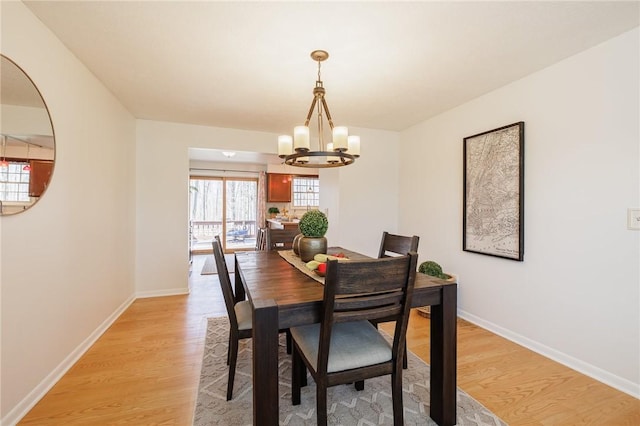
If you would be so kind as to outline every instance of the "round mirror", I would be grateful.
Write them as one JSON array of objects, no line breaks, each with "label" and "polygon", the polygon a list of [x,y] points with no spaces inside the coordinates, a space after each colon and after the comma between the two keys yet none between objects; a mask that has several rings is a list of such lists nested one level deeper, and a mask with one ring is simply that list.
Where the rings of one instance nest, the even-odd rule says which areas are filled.
[{"label": "round mirror", "polygon": [[55,143],[52,122],[44,100],[34,83],[22,69],[6,56],[0,54],[0,98],[1,104],[0,119],[0,214],[9,215],[24,211],[36,203],[47,189],[53,172],[55,153]]}]

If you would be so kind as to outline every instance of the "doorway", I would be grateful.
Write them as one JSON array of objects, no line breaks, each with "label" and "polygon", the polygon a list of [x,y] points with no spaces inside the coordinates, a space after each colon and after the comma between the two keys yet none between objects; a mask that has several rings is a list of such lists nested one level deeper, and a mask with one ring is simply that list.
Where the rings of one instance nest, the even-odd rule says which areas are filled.
[{"label": "doorway", "polygon": [[254,178],[236,178],[192,176],[189,184],[190,250],[192,254],[212,253],[212,243],[214,236],[219,235],[225,252],[231,252],[245,250],[251,250],[255,248],[257,231],[256,225],[257,217],[258,180]]}]

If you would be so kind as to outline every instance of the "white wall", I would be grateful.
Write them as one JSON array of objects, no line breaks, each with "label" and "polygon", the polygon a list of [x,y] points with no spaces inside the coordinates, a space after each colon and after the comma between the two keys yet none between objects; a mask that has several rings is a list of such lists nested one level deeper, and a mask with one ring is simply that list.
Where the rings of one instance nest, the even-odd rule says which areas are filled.
[{"label": "white wall", "polygon": [[377,256],[383,231],[396,232],[398,220],[399,186],[399,133],[395,132],[366,129],[350,128],[350,132],[361,136],[361,156],[353,165],[335,169],[322,169],[320,173],[321,185],[321,210],[328,209],[330,222],[327,236],[329,245],[337,245],[351,249],[370,256]]},{"label": "white wall", "polygon": [[131,300],[134,293],[133,275],[134,211],[133,175],[135,134],[135,120],[96,79],[22,3],[3,1],[1,5],[1,51],[22,67],[38,86],[50,110],[56,139],[56,162],[51,184],[38,204],[21,214],[1,218],[0,266],[1,286],[1,415],[3,424],[12,424],[28,410]]},{"label": "white wall", "polygon": [[[404,131],[401,137],[402,159],[400,177],[400,232],[416,232],[420,237],[420,260],[433,259],[441,263],[445,270],[459,274],[459,312],[461,316],[636,396],[640,396],[640,232],[626,229],[626,208],[640,206],[639,65],[639,31],[634,30]],[[462,168],[463,138],[521,120],[525,122],[525,249],[522,263],[462,251],[463,172]]]},{"label": "white wall", "polygon": [[[139,297],[184,293],[188,291],[188,206],[189,148],[206,148],[268,153],[277,152],[277,134],[162,122],[139,120],[137,125],[136,208],[136,290]],[[377,254],[382,231],[388,229],[394,230],[397,222],[397,170],[399,133],[357,129],[362,138],[362,157],[354,165],[333,171],[331,185],[323,169],[320,174],[323,209],[326,200],[340,198],[338,213],[330,208],[330,229],[327,235],[330,245],[342,244],[363,252]],[[332,186],[338,193],[330,194]],[[331,219],[340,216],[340,222]]]}]

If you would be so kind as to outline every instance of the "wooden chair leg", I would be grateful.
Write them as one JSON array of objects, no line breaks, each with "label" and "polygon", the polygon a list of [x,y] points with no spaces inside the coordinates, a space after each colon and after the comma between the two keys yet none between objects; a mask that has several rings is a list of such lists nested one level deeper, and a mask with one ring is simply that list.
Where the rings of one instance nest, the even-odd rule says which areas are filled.
[{"label": "wooden chair leg", "polygon": [[301,375],[302,371],[301,364],[304,364],[298,351],[293,347],[292,354],[292,382],[291,384],[292,388],[291,393],[292,405],[300,405],[301,401]]},{"label": "wooden chair leg", "polygon": [[229,352],[229,371],[228,376],[227,397],[227,401],[231,400],[232,398],[234,382],[238,351],[238,339],[234,338],[229,347],[230,351]]},{"label": "wooden chair leg", "polygon": [[226,364],[229,365],[230,358],[230,354],[231,350],[233,335],[232,337],[231,331],[229,335],[228,347]]},{"label": "wooden chair leg", "polygon": [[292,346],[291,335],[289,329],[287,329],[286,332],[286,353],[288,354],[292,354]]},{"label": "wooden chair leg", "polygon": [[316,383],[317,387],[316,395],[317,413],[317,426],[327,426],[327,389],[326,385]]},{"label": "wooden chair leg", "polygon": [[403,369],[408,369],[408,360],[407,351],[407,347],[406,340],[404,346],[403,364]]},{"label": "wooden chair leg", "polygon": [[392,392],[393,408],[394,426],[404,426],[403,411],[402,381],[402,369],[396,373],[392,375]]}]

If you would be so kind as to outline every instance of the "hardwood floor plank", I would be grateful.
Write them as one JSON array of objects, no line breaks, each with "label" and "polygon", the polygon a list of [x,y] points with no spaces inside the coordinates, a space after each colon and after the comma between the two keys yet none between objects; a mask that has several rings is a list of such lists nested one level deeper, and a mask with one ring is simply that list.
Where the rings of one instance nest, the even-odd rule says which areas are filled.
[{"label": "hardwood floor plank", "polygon": [[[227,315],[216,275],[199,275],[204,257],[196,255],[190,280],[191,295],[137,299],[25,417],[19,425],[95,425],[118,424],[145,425],[191,425],[206,333],[206,318]],[[511,425],[640,425],[640,401],[463,320],[458,320],[458,385],[476,399]],[[407,348],[429,363],[429,321],[414,311],[411,315]],[[391,331],[392,324],[382,324],[382,330]]]}]

